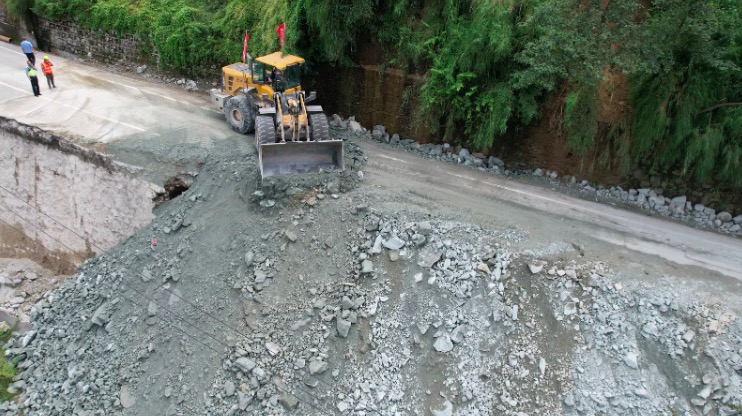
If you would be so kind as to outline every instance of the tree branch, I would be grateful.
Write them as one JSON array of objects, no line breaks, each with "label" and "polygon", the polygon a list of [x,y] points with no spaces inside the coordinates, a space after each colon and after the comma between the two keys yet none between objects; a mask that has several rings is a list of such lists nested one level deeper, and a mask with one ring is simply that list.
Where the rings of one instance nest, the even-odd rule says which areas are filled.
[{"label": "tree branch", "polygon": [[697,113],[696,115],[699,115],[708,112],[713,111],[716,109],[724,107],[735,106],[742,106],[742,102],[732,102],[730,103],[720,103],[703,110]]}]

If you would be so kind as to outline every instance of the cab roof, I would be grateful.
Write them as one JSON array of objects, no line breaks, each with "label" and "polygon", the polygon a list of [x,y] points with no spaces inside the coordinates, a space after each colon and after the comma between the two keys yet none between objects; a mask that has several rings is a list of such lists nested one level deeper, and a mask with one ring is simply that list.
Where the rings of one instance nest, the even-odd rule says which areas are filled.
[{"label": "cab roof", "polygon": [[281,70],[285,69],[288,66],[296,64],[302,64],[305,62],[303,58],[288,54],[283,54],[280,52],[276,52],[271,54],[264,56],[256,58],[255,60],[264,64],[268,65],[273,66]]}]

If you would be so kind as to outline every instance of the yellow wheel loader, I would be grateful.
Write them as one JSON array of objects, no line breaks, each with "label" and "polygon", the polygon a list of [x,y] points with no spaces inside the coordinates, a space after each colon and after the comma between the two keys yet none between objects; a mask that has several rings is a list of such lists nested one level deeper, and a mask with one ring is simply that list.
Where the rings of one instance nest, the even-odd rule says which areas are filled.
[{"label": "yellow wheel loader", "polygon": [[260,174],[263,178],[286,174],[316,172],[329,169],[342,171],[344,167],[343,140],[334,140],[330,137],[327,117],[320,105],[306,105],[317,97],[313,91],[307,97],[301,86],[300,80],[304,58],[277,52],[256,59],[249,59],[247,63],[236,63],[223,67],[223,90],[211,89],[210,94],[212,102],[223,111],[228,124],[237,132],[245,134],[254,132],[259,159]]}]

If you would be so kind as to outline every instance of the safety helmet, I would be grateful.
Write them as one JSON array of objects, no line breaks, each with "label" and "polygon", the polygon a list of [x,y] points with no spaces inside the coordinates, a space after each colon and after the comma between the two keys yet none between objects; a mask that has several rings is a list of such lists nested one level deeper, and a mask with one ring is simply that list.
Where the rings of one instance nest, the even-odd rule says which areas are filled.
[{"label": "safety helmet", "polygon": [[49,57],[48,56],[44,56],[43,59],[45,60],[49,60]]}]

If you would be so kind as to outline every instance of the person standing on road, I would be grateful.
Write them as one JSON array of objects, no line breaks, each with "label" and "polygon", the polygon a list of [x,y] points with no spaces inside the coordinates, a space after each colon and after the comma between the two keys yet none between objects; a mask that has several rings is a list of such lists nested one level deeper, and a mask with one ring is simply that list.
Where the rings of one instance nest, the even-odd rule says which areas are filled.
[{"label": "person standing on road", "polygon": [[27,61],[26,74],[30,81],[35,96],[37,97],[41,95],[39,87],[36,67],[34,65],[31,61]]},{"label": "person standing on road", "polygon": [[50,61],[48,56],[44,56],[41,64],[41,68],[46,78],[49,88],[56,88],[54,81],[54,77],[52,67],[55,65]]},{"label": "person standing on road", "polygon": [[23,52],[27,57],[30,62],[35,65],[35,59],[34,48],[30,41],[29,41],[24,37],[21,42],[20,45],[23,51]]}]

